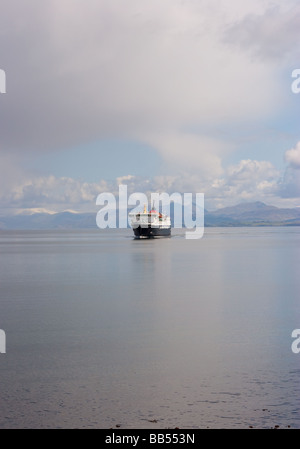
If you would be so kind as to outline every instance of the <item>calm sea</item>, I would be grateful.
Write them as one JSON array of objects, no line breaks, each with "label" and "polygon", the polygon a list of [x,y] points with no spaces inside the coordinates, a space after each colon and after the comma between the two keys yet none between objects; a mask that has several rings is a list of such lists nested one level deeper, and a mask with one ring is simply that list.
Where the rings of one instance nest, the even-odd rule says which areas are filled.
[{"label": "calm sea", "polygon": [[0,354],[0,428],[7,428],[154,428],[245,428],[250,427],[269,428],[274,426],[300,428],[300,354],[291,352],[292,330],[300,328],[300,228],[267,228],[208,228],[201,240],[185,240],[182,231],[173,230],[173,237],[168,239],[134,241],[131,230],[57,231],[1,231],[0,236],[0,328],[6,332],[6,354]]}]

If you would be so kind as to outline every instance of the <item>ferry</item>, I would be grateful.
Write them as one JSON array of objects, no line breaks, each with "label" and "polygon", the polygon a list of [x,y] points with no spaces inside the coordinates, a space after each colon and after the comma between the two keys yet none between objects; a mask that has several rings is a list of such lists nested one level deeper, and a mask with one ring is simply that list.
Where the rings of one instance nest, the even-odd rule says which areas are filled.
[{"label": "ferry", "polygon": [[143,212],[128,213],[131,220],[131,226],[134,233],[134,237],[138,239],[141,238],[169,237],[171,236],[171,222],[170,217],[157,211],[153,209],[148,212],[145,204]]}]

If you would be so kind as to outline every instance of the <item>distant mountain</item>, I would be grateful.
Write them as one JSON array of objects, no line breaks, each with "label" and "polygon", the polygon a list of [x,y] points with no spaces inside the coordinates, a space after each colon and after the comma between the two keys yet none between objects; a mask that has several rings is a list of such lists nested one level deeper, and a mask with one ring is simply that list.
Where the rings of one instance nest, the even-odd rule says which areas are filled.
[{"label": "distant mountain", "polygon": [[206,212],[205,217],[205,222],[206,226],[261,226],[272,225],[270,226],[300,225],[300,208],[280,208],[273,206],[267,205],[261,202],[255,202],[251,203],[242,203],[235,206],[223,208],[213,212]]},{"label": "distant mountain", "polygon": [[[278,208],[274,206],[267,205],[261,202],[255,202],[251,203],[242,203],[235,206],[223,208],[212,212],[205,210],[205,226],[209,227],[224,226],[296,226],[300,226],[300,208]],[[97,229],[96,218],[96,213],[74,213],[69,211],[54,214],[52,213],[34,213],[30,215],[18,215],[6,217],[0,217],[0,230],[24,230],[69,229]],[[174,208],[171,204],[171,209],[170,214],[172,220],[174,213]]]}]

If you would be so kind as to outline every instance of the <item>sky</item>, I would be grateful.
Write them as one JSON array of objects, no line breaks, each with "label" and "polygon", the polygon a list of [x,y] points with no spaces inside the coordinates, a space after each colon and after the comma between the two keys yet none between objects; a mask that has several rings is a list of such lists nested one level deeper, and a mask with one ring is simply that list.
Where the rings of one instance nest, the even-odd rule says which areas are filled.
[{"label": "sky", "polygon": [[105,191],[117,194],[119,184],[128,184],[128,192],[169,192],[197,192],[205,194],[205,208],[211,210],[247,201],[260,201],[280,207],[300,207],[300,85],[294,71],[300,68],[300,4],[298,0],[151,0],[0,0],[0,68],[6,75],[6,93],[0,93],[0,215],[41,211],[58,212],[65,210],[91,212],[96,210],[96,196]]}]

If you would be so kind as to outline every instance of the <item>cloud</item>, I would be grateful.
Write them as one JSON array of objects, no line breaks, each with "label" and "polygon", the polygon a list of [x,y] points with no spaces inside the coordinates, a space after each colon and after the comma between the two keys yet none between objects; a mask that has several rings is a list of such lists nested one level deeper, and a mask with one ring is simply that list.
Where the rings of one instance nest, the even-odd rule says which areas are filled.
[{"label": "cloud", "polygon": [[[224,158],[240,146],[239,129],[256,129],[256,123],[261,126],[282,111],[282,72],[292,59],[299,56],[299,2],[288,0],[284,4],[278,0],[229,1],[223,0],[129,0],[125,2],[106,0],[26,0],[2,0],[0,20],[0,62],[7,75],[7,93],[1,96],[0,109],[0,200],[3,207],[17,209],[45,207],[51,210],[72,209],[86,210],[94,205],[94,198],[104,190],[116,192],[119,181],[128,184],[129,191],[202,191],[212,206],[243,200],[270,198],[276,201],[297,197],[297,175],[292,170],[299,167],[298,145],[285,153],[290,170],[283,177],[270,162],[245,159],[234,166],[225,167]],[[68,177],[42,176],[28,168],[26,161],[38,154],[63,150],[88,143],[110,138],[145,143],[159,152],[165,163],[165,175],[150,178],[130,177],[108,182],[90,183]],[[105,167],[105,151],[102,146],[101,160]]]},{"label": "cloud", "polygon": [[287,167],[287,168],[282,178],[279,180],[276,193],[282,198],[295,198],[298,202],[298,207],[300,204],[300,179],[299,172],[291,167]]},{"label": "cloud", "polygon": [[223,177],[215,180],[209,188],[207,193],[207,197],[212,205],[216,208],[235,204],[242,201],[270,200],[276,202],[274,191],[276,187],[280,173],[269,161],[258,161],[249,159],[240,161],[238,164],[228,167]]},{"label": "cloud", "polygon": [[247,50],[257,57],[265,61],[275,61],[277,63],[285,59],[290,59],[293,63],[300,55],[299,47],[295,43],[299,42],[300,34],[299,21],[300,23],[300,6],[298,2],[292,0],[282,3],[274,3],[270,6],[260,13],[251,13],[229,26],[225,34],[225,41]]},{"label": "cloud", "polygon": [[289,163],[291,168],[298,169],[300,169],[300,141],[299,141],[294,148],[291,149],[286,151],[285,154],[285,160]]},{"label": "cloud", "polygon": [[249,159],[240,161],[237,165],[231,166],[227,169],[228,175],[228,184],[232,185],[240,183],[244,185],[247,183],[251,185],[255,182],[256,184],[262,180],[264,180],[278,177],[279,173],[269,161],[258,161]]},{"label": "cloud", "polygon": [[285,160],[288,164],[283,174],[278,181],[277,186],[276,193],[280,198],[287,199],[296,199],[298,202],[298,207],[300,202],[300,178],[299,174],[300,166],[300,142],[298,142],[295,147],[290,149],[285,152]]},{"label": "cloud", "polygon": [[103,180],[98,183],[89,183],[65,177],[57,178],[53,176],[47,176],[43,177],[39,176],[16,184],[10,191],[5,193],[1,192],[0,199],[2,210],[14,212],[21,210],[40,208],[46,208],[55,211],[59,211],[67,209],[88,210],[93,210],[95,203],[96,196],[103,191],[112,191],[112,186]]},{"label": "cloud", "polygon": [[12,155],[2,151],[0,146],[0,193],[4,194],[9,192],[16,182],[22,182],[26,177],[24,171],[19,163],[19,159],[18,159],[17,155]]},{"label": "cloud", "polygon": [[167,162],[169,167],[180,167],[180,171],[188,171],[191,173],[196,173],[206,180],[219,176],[223,173],[222,161],[222,157],[229,152],[233,148],[229,144],[216,138],[195,134],[180,132],[153,134],[148,137],[148,143],[157,148],[160,153]]},{"label": "cloud", "polygon": [[135,192],[143,192],[150,198],[151,192],[184,193],[205,193],[206,208],[210,210],[247,201],[264,201],[270,204],[292,207],[299,204],[300,196],[300,178],[295,176],[296,170],[289,168],[283,176],[269,161],[259,161],[247,159],[231,166],[224,170],[221,175],[209,181],[200,174],[195,172],[192,174],[185,172],[176,175],[156,176],[151,178],[129,175],[117,178],[113,181],[109,182],[102,180],[96,183],[91,183],[64,177],[59,178],[52,176],[34,177],[15,185],[11,191],[5,193],[1,192],[0,203],[2,214],[46,209],[55,212],[59,212],[68,209],[80,212],[97,212],[96,199],[99,193],[106,192],[112,192],[117,198],[119,191],[119,184],[127,185],[128,195]]},{"label": "cloud", "polygon": [[[260,13],[265,10],[267,2],[243,2],[243,8],[236,0],[232,2],[207,0],[197,1],[166,0],[113,2],[106,0],[89,0],[85,2],[77,0],[45,0],[41,6],[41,1],[29,0],[23,4],[15,0],[2,0],[0,20],[1,38],[0,45],[1,62],[7,73],[7,93],[0,111],[0,132],[4,151],[17,153],[51,151],[105,138],[122,138],[154,143],[167,162],[171,159],[179,167],[192,170],[196,164],[200,167],[199,148],[207,146],[207,150],[200,151],[202,172],[221,171],[221,159],[233,142],[224,143],[224,152],[216,135],[216,129],[220,124],[256,121],[269,116],[280,105],[279,81],[274,74],[274,68],[265,61],[252,60],[247,53],[224,41],[224,34],[235,19],[241,22],[246,15]],[[187,129],[195,129],[193,138]],[[175,138],[182,143],[182,149],[176,143]]]}]

